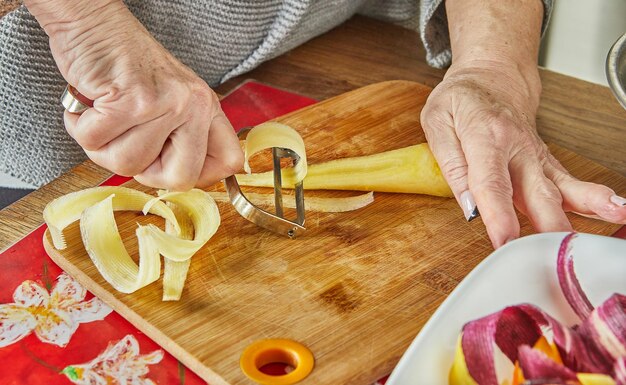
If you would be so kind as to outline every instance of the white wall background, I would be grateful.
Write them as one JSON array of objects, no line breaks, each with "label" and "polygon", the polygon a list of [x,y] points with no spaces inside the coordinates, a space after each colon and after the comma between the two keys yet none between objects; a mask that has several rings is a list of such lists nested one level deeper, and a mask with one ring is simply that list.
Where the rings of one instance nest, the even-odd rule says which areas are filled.
[{"label": "white wall background", "polygon": [[626,32],[626,0],[555,0],[551,21],[543,41],[540,64],[548,69],[596,83],[607,85],[605,70],[605,62],[609,49],[618,38]]}]

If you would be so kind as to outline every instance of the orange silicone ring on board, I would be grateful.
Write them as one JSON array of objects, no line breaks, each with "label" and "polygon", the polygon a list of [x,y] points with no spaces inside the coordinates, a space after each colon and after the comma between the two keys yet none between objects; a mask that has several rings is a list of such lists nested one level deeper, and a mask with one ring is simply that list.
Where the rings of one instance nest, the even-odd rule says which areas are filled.
[{"label": "orange silicone ring on board", "polygon": [[[314,367],[314,357],[310,350],[300,343],[287,339],[267,339],[254,342],[245,349],[240,358],[240,366],[245,375],[257,383],[264,385],[289,385],[294,384],[302,380],[308,376]],[[294,368],[291,372],[284,375],[269,375],[260,371],[260,368],[271,363],[283,363],[288,364]]]}]

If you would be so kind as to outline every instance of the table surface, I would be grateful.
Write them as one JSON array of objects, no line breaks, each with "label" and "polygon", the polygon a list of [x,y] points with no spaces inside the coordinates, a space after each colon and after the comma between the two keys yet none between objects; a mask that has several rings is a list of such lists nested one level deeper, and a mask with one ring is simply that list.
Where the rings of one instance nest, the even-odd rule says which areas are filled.
[{"label": "table surface", "polygon": [[[365,85],[387,80],[402,79],[415,81],[434,87],[441,81],[445,71],[429,67],[426,63],[424,50],[417,33],[397,26],[363,17],[356,16],[337,28],[277,58],[263,64],[253,71],[227,82],[215,90],[223,95],[245,80],[250,78],[281,88],[322,100]],[[538,131],[545,140],[558,144],[626,176],[626,113],[616,101],[608,88],[542,69],[543,93],[537,119]],[[0,250],[4,249],[43,223],[41,212],[49,201],[61,195],[98,184],[111,174],[107,171],[88,161],[8,207],[0,211]]]}]

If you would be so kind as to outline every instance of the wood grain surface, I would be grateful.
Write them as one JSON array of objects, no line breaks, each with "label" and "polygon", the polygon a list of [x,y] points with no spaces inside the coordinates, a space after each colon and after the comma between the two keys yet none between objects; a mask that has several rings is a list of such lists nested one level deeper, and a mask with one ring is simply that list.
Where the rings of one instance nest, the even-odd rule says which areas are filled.
[{"label": "wood grain surface", "polygon": [[[493,250],[480,219],[467,224],[454,200],[420,195],[376,193],[373,205],[350,213],[307,213],[307,232],[295,241],[280,237],[244,220],[227,204],[219,204],[223,223],[214,238],[193,257],[187,284],[181,302],[161,302],[161,284],[157,282],[133,294],[125,295],[114,291],[101,277],[84,251],[76,222],[66,232],[69,247],[62,251],[53,250],[47,237],[46,248],[56,263],[212,385],[250,383],[239,369],[239,357],[249,343],[266,338],[288,338],[301,342],[312,350],[316,360],[315,370],[302,384],[368,384],[389,373],[419,329],[438,305],[473,267]],[[413,82],[396,81],[372,85],[331,99],[277,119],[299,130],[305,141],[309,163],[317,163],[329,159],[370,154],[425,142],[418,116],[431,88]],[[550,146],[556,157],[575,175],[583,179],[606,184],[621,192],[626,192],[626,178],[562,148]],[[137,221],[159,222],[133,212],[116,215],[119,228],[131,254],[137,253],[134,232]],[[599,234],[612,234],[619,226],[572,215],[570,219],[577,230]],[[533,232],[527,220],[522,219],[522,233]],[[349,192],[324,192],[324,195],[345,195]]]},{"label": "wood grain surface", "polygon": [[2,0],[0,3],[0,17],[2,17],[9,12],[10,12],[17,8],[21,3],[21,1],[17,0]]}]

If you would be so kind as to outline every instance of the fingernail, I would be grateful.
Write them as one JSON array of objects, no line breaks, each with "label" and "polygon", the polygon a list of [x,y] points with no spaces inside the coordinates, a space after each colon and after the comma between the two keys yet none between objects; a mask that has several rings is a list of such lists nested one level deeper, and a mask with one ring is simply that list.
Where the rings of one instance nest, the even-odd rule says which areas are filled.
[{"label": "fingernail", "polygon": [[611,202],[618,206],[626,206],[626,198],[621,197],[617,195],[614,195],[609,198],[609,199]]},{"label": "fingernail", "polygon": [[469,223],[471,221],[480,215],[476,204],[474,200],[473,196],[469,190],[464,191],[460,197],[461,207],[464,213],[466,219]]}]

